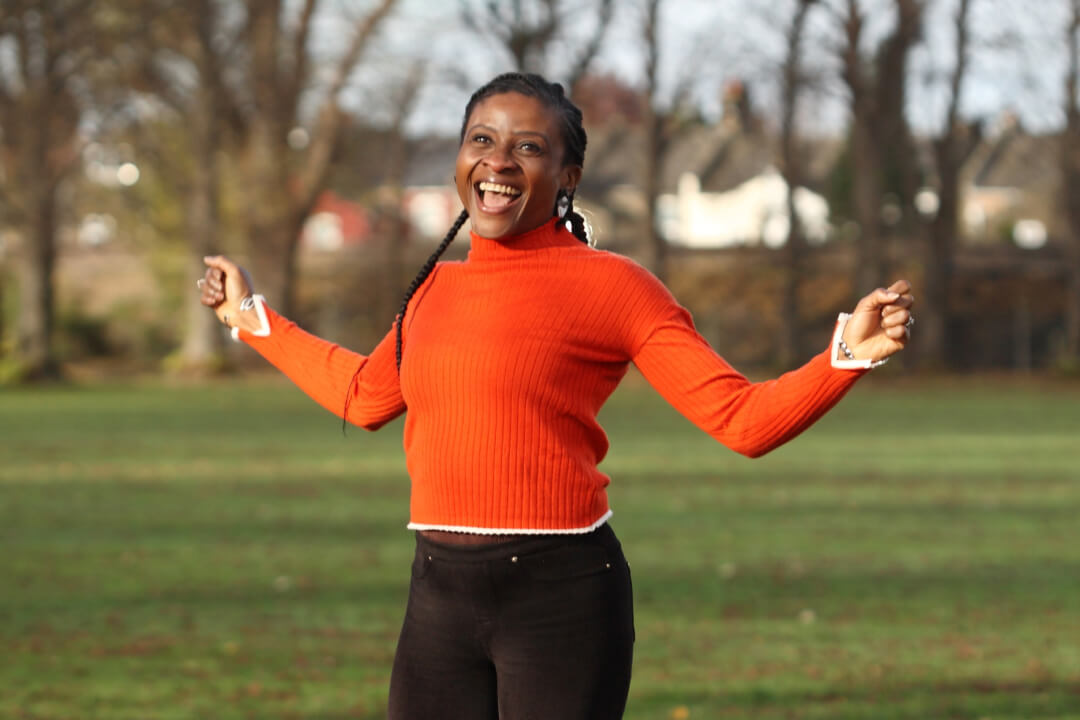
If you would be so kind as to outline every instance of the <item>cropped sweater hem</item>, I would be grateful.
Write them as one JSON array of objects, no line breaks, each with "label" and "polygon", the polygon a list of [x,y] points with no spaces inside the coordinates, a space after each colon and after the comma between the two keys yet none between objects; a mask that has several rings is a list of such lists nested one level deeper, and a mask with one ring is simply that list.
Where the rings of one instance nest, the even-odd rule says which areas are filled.
[{"label": "cropped sweater hem", "polygon": [[609,509],[596,521],[589,526],[577,528],[497,528],[418,523],[414,522],[407,523],[407,529],[420,531],[427,530],[433,530],[483,535],[559,535],[586,534],[594,531],[606,523],[613,516],[613,512]]}]

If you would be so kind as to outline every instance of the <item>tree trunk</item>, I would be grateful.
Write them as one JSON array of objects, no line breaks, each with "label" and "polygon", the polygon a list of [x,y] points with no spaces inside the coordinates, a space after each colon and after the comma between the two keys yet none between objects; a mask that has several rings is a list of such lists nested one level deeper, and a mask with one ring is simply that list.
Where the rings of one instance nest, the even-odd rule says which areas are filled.
[{"label": "tree trunk", "polygon": [[[918,348],[922,366],[932,369],[945,369],[952,354],[949,345],[948,319],[950,315],[949,291],[954,273],[955,238],[958,230],[959,181],[957,162],[943,158],[939,162],[941,181],[938,213],[929,224],[923,259],[924,272],[923,279],[925,302],[919,302]],[[953,153],[951,148],[939,150],[942,155]]]},{"label": "tree trunk", "polygon": [[1075,235],[1071,240],[1074,246],[1070,251],[1067,285],[1065,314],[1065,345],[1064,350],[1066,362],[1073,368],[1080,367],[1080,253],[1074,245],[1079,241]]},{"label": "tree trunk", "polygon": [[247,202],[247,227],[248,249],[257,290],[264,295],[272,306],[284,315],[290,316],[294,309],[293,264],[293,251],[297,238],[292,237],[291,207],[292,201],[288,188],[288,175],[279,146],[286,131],[268,118],[262,116],[253,122],[245,182],[249,194]]},{"label": "tree trunk", "polygon": [[886,274],[886,265],[881,224],[881,203],[882,197],[881,160],[876,138],[868,118],[863,114],[857,112],[853,129],[853,170],[855,179],[854,194],[854,210],[859,229],[857,244],[853,291],[856,298],[860,298],[875,288],[882,285]]},{"label": "tree trunk", "polygon": [[27,380],[45,380],[59,378],[60,366],[54,353],[53,342],[55,300],[53,281],[56,258],[56,186],[47,177],[32,182],[27,198],[32,205],[27,214],[27,232],[20,255],[19,272],[19,310],[16,345],[23,378]]},{"label": "tree trunk", "polygon": [[646,213],[648,252],[648,266],[657,278],[666,284],[668,277],[668,244],[658,225],[657,205],[660,193],[660,180],[662,169],[663,150],[662,127],[663,119],[654,108],[648,110],[646,164],[644,184],[646,196]]},{"label": "tree trunk", "polygon": [[657,107],[659,44],[659,14],[660,0],[649,0],[646,10],[646,21],[643,29],[646,46],[646,81],[645,100],[646,162],[644,182],[646,205],[646,234],[648,245],[648,265],[657,278],[666,284],[668,273],[668,245],[657,224],[657,204],[661,189],[660,184],[663,160],[666,149],[666,123],[664,115]]},{"label": "tree trunk", "polygon": [[1069,231],[1066,249],[1066,292],[1064,314],[1064,333],[1061,363],[1067,367],[1080,368],[1080,144],[1080,113],[1075,110],[1070,115],[1070,125],[1063,135],[1065,146],[1062,150],[1064,168],[1062,195]]},{"label": "tree trunk", "polygon": [[201,374],[220,369],[223,353],[223,335],[217,317],[200,302],[199,294],[194,290],[194,283],[204,275],[206,267],[201,258],[220,252],[218,199],[219,181],[217,158],[218,138],[218,114],[213,91],[205,83],[200,86],[200,95],[191,117],[195,159],[187,201],[188,269],[184,292],[187,328],[180,352],[180,371]]},{"label": "tree trunk", "polygon": [[955,355],[949,341],[950,295],[954,273],[954,260],[959,230],[960,167],[973,146],[962,134],[959,118],[960,98],[968,64],[967,58],[969,33],[968,16],[971,0],[960,0],[955,18],[956,36],[956,63],[951,74],[947,108],[943,131],[934,143],[934,156],[939,182],[939,208],[929,227],[928,246],[924,255],[924,283],[927,302],[919,306],[918,357],[924,366],[933,369],[944,369]]},{"label": "tree trunk", "polygon": [[1066,256],[1068,260],[1066,294],[1064,317],[1064,338],[1063,357],[1058,361],[1073,368],[1080,367],[1080,144],[1080,101],[1078,97],[1080,76],[1080,0],[1072,0],[1070,19],[1067,29],[1066,44],[1069,54],[1065,82],[1065,104],[1066,126],[1062,136],[1062,146],[1060,150],[1062,186],[1060,197],[1068,223],[1069,235],[1067,242]]},{"label": "tree trunk", "polygon": [[789,222],[788,234],[784,249],[784,279],[781,303],[780,331],[778,356],[782,367],[790,367],[800,359],[802,326],[799,293],[800,284],[805,272],[805,237],[795,201],[796,190],[803,183],[803,168],[798,146],[796,123],[799,96],[804,82],[801,64],[801,52],[807,16],[815,0],[800,0],[787,33],[787,54],[782,70],[781,164],[787,188],[786,205]]}]

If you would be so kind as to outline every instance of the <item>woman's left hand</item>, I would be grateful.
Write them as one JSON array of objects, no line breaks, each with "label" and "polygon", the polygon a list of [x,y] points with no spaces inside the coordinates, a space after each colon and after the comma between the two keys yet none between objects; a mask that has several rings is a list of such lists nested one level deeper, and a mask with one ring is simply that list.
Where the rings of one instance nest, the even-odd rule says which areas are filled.
[{"label": "woman's left hand", "polygon": [[858,302],[846,327],[842,338],[857,359],[882,360],[903,349],[909,339],[914,320],[911,310],[914,302],[910,283],[905,280],[899,280],[886,289],[876,289]]}]

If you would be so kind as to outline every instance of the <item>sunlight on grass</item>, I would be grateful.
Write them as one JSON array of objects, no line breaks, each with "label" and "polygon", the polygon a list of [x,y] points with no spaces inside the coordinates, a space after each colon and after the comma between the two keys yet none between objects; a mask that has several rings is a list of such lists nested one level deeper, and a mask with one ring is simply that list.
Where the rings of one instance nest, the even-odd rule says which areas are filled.
[{"label": "sunlight on grass", "polygon": [[[810,432],[763,459],[750,461],[714,444],[631,376],[601,415],[613,447],[604,462],[616,527],[634,570],[637,637],[634,678],[627,718],[879,719],[1080,719],[1080,398],[1076,385],[967,382],[953,388],[910,381],[861,385]],[[5,392],[0,398],[0,643],[0,717],[40,719],[380,718],[404,603],[412,546],[400,422],[373,435],[353,428],[343,438],[339,421],[284,384],[270,383],[204,387],[126,386]]]}]

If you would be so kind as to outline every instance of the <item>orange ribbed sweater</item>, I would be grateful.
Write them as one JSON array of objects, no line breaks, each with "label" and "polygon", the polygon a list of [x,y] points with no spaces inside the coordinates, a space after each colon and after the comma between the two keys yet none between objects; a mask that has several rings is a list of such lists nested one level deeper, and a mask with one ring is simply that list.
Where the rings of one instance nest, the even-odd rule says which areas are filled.
[{"label": "orange ribbed sweater", "polygon": [[793,438],[834,405],[864,372],[834,369],[825,351],[800,368],[768,382],[751,383],[716,354],[695,330],[689,315],[654,276],[626,257],[587,247],[554,221],[524,235],[494,240],[473,235],[468,258],[462,262],[441,262],[413,298],[406,317],[400,382],[396,367],[393,331],[366,357],[311,335],[268,309],[270,335],[260,338],[244,331],[239,335],[320,404],[340,416],[351,392],[347,421],[373,431],[405,411],[404,446],[411,483],[411,528],[498,532],[584,532],[601,524],[611,515],[605,490],[610,479],[598,469],[609,443],[595,416],[632,363],[675,408],[721,443],[747,456],[758,456]]}]

